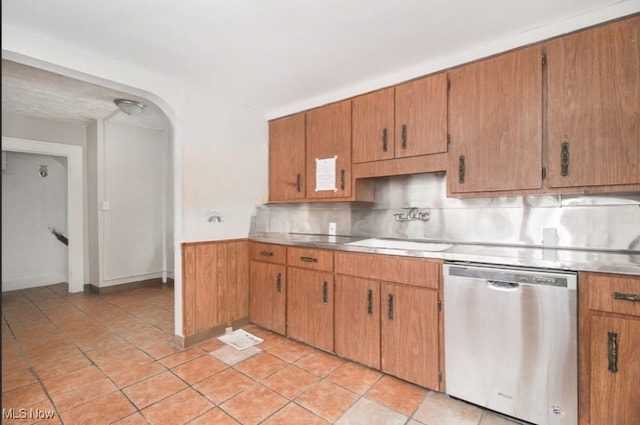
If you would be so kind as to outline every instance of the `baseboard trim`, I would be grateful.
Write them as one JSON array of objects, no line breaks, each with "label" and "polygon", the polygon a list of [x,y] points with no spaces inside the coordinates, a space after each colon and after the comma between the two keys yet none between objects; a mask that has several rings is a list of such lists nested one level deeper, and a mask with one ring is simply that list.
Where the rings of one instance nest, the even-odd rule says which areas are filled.
[{"label": "baseboard trim", "polygon": [[[92,294],[101,295],[118,292],[140,288],[150,286],[162,285],[162,278],[154,278],[133,282],[102,287],[97,286],[92,284],[84,284],[84,292]],[[166,285],[173,287],[174,283],[174,279],[167,279]]]},{"label": "baseboard trim", "polygon": [[197,333],[192,335],[182,336],[174,335],[174,344],[181,349],[185,349],[211,338],[219,336],[225,333],[225,329],[230,326],[235,330],[247,325],[250,324],[249,317],[246,317],[233,321],[230,325],[226,324],[219,325]]}]

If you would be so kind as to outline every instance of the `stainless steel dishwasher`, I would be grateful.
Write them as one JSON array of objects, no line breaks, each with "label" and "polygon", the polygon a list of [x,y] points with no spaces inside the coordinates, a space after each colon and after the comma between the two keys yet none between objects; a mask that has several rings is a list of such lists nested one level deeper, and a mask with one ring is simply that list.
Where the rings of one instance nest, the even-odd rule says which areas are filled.
[{"label": "stainless steel dishwasher", "polygon": [[469,264],[446,263],[444,267],[444,337],[446,394],[519,419],[539,425],[577,425],[577,278],[575,273],[567,272]]}]

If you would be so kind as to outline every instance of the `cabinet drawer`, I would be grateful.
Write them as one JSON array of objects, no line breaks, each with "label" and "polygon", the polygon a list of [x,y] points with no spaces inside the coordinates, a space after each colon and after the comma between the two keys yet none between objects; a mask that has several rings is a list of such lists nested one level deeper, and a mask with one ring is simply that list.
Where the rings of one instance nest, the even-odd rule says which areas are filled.
[{"label": "cabinet drawer", "polygon": [[290,266],[300,267],[308,269],[332,272],[333,270],[333,251],[321,250],[312,248],[294,247],[289,247],[287,257],[287,264]]},{"label": "cabinet drawer", "polygon": [[335,273],[392,282],[436,289],[440,289],[441,261],[397,256],[358,253],[336,252],[335,257]]},{"label": "cabinet drawer", "polygon": [[635,316],[640,316],[640,276],[621,275],[615,274],[591,273],[585,272],[580,274],[579,289],[585,291],[589,309]]},{"label": "cabinet drawer", "polygon": [[282,264],[286,264],[286,258],[287,247],[283,245],[272,244],[255,242],[251,242],[249,247],[251,260]]}]

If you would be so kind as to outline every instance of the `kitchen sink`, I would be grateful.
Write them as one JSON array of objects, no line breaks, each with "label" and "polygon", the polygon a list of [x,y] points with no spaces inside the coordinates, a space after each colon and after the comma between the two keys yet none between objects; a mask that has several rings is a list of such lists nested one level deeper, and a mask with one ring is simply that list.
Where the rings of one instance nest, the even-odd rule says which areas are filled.
[{"label": "kitchen sink", "polygon": [[454,245],[443,243],[407,241],[392,239],[369,238],[352,242],[345,243],[345,245],[377,248],[386,249],[394,249],[418,251],[443,251],[453,246]]}]

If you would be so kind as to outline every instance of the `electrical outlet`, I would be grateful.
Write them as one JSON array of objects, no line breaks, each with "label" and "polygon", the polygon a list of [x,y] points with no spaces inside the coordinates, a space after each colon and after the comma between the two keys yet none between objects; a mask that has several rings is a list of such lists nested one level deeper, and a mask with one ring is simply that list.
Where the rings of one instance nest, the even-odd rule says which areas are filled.
[{"label": "electrical outlet", "polygon": [[232,332],[233,330],[233,328],[231,327],[226,327],[225,330],[225,334],[228,334]]},{"label": "electrical outlet", "polygon": [[337,231],[337,226],[335,222],[330,222],[329,225],[328,231],[328,235],[335,236]]}]

